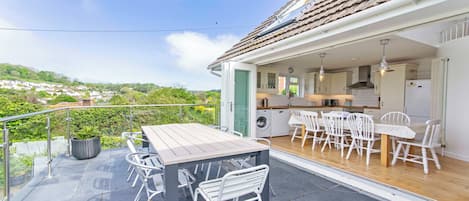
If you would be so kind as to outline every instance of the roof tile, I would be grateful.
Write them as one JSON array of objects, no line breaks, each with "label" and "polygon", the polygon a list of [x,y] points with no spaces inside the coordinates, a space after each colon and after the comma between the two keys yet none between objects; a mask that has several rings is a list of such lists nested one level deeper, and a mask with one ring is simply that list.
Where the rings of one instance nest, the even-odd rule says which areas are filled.
[{"label": "roof tile", "polygon": [[216,60],[212,65],[263,47],[310,30],[335,21],[381,4],[391,0],[317,0],[314,6],[312,6],[306,10],[296,18],[296,22],[282,28],[273,32],[260,37],[256,37],[263,29],[275,21],[276,15],[282,11],[290,2],[295,0],[291,0],[277,11],[273,15],[263,22],[251,32]]}]

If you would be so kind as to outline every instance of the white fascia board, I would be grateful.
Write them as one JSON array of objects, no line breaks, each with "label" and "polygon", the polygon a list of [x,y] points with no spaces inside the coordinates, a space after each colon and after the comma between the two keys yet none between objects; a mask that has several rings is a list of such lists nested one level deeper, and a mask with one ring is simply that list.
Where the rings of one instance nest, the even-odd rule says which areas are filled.
[{"label": "white fascia board", "polygon": [[[417,4],[412,0],[394,0],[383,4],[363,11],[350,16],[330,23],[316,28],[314,29],[261,48],[236,57],[230,60],[236,61],[254,63],[260,65],[264,63],[256,60],[262,57],[266,57],[279,52],[291,49],[329,37],[375,23],[424,8],[434,5],[442,3],[449,0],[420,0]],[[370,37],[371,33],[364,36],[341,40],[340,42],[355,40],[358,38]],[[390,31],[392,29],[387,29],[386,31],[378,30],[372,34],[377,36],[377,33],[385,33]],[[313,48],[318,49],[319,46]]]}]

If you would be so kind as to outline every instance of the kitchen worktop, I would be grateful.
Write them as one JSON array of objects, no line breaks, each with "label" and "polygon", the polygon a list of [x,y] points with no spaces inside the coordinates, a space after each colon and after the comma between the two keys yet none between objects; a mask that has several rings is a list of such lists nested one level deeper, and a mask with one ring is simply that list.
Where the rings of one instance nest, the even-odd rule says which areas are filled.
[{"label": "kitchen worktop", "polygon": [[258,110],[269,109],[297,109],[306,108],[304,109],[313,108],[336,108],[355,109],[380,109],[380,107],[372,106],[270,106],[268,107],[257,107]]}]

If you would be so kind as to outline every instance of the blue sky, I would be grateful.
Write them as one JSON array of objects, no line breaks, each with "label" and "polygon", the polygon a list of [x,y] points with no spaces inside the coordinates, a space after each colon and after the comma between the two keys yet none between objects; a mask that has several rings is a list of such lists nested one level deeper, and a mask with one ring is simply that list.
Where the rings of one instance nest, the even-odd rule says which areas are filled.
[{"label": "blue sky", "polygon": [[[102,30],[117,29],[121,30],[146,29],[178,29],[178,31],[143,33],[76,33],[0,31],[0,63],[9,63],[26,65],[41,70],[50,70],[85,81],[102,82],[148,82],[168,86],[182,86],[193,90],[220,89],[220,80],[206,71],[206,65],[282,6],[287,0],[172,0],[168,1],[158,0],[74,0],[40,0],[12,0],[8,1],[0,0],[0,27],[18,27],[55,29]],[[219,27],[219,29],[202,30],[196,29],[202,27]]]}]

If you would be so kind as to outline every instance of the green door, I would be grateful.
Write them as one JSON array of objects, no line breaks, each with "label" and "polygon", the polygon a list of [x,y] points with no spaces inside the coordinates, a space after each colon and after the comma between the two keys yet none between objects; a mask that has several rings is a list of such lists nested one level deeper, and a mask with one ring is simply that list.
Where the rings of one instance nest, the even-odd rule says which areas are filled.
[{"label": "green door", "polygon": [[244,137],[248,135],[249,127],[249,75],[250,71],[240,70],[235,70],[234,101],[234,130],[243,133]]}]

